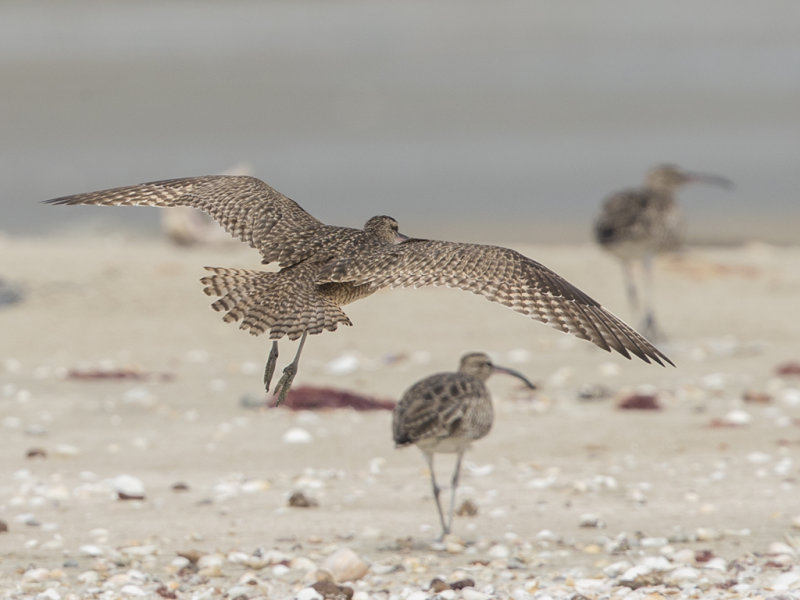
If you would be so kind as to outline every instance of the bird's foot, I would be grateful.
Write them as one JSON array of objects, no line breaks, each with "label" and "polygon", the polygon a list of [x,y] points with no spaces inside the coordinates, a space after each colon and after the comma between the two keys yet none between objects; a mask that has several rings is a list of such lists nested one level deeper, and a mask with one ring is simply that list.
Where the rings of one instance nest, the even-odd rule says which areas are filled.
[{"label": "bird's foot", "polygon": [[655,344],[664,342],[667,340],[667,336],[657,323],[654,317],[648,316],[642,321],[641,332],[646,339]]},{"label": "bird's foot", "polygon": [[291,387],[292,382],[297,372],[297,364],[293,362],[288,365],[284,370],[282,375],[275,388],[274,393],[276,400],[274,406],[279,406],[285,399]]},{"label": "bird's foot", "polygon": [[271,385],[272,378],[274,373],[278,356],[278,351],[277,342],[273,342],[264,371],[264,383],[266,391],[268,392]]}]

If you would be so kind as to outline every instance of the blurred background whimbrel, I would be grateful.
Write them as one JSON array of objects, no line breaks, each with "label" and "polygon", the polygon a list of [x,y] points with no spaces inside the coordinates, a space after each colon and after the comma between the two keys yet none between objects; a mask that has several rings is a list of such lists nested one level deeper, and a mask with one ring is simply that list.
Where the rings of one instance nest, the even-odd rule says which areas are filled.
[{"label": "blurred background whimbrel", "polygon": [[[476,352],[462,355],[458,372],[445,372],[432,375],[412,385],[404,394],[394,409],[392,422],[393,438],[398,448],[414,444],[421,450],[428,464],[434,498],[442,529],[442,537],[451,531],[455,500],[463,455],[473,441],[486,437],[492,426],[494,417],[492,400],[484,382],[494,373],[504,373],[521,379],[529,389],[536,389],[534,385],[520,373],[494,364],[486,354]],[[457,457],[451,480],[451,493],[448,517],[445,521],[440,501],[440,489],[436,481],[433,455],[437,453],[456,453]]]},{"label": "blurred background whimbrel", "polygon": [[[682,242],[683,220],[675,195],[677,188],[685,184],[695,182],[731,188],[733,184],[726,178],[715,175],[685,171],[673,165],[666,164],[657,166],[649,171],[642,187],[627,189],[614,193],[607,198],[594,225],[594,235],[598,244],[621,261],[629,303],[633,314],[640,319],[640,327],[645,336],[653,340],[663,337],[654,313],[652,285],[652,261],[656,254],[677,249]],[[636,283],[635,264],[640,262],[643,282],[640,290]]]},{"label": "blurred background whimbrel", "polygon": [[224,313],[225,322],[241,321],[240,327],[255,335],[268,333],[273,342],[265,368],[264,382],[268,391],[278,355],[278,338],[300,339],[295,359],[287,366],[275,389],[278,405],[286,396],[293,380],[307,335],[336,329],[339,324],[352,325],[340,306],[372,294],[383,287],[447,286],[473,292],[561,330],[587,340],[608,351],[613,349],[629,359],[633,354],[646,362],[673,363],[649,342],[583,292],[543,265],[510,249],[494,246],[407,238],[398,233],[398,224],[392,217],[378,216],[369,219],[362,230],[325,225],[295,203],[260,180],[250,176],[210,176],[160,181],[47,200],[51,204],[189,206],[200,209],[215,219],[226,231],[260,251],[264,263],[278,262],[279,272],[206,267],[212,274],[201,279],[206,294],[220,297],[211,307]]}]

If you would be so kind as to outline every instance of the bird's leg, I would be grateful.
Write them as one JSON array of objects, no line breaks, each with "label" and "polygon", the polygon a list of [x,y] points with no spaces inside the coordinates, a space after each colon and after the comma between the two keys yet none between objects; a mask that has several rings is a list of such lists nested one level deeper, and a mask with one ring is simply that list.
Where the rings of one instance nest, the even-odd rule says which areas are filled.
[{"label": "bird's leg", "polygon": [[297,352],[293,361],[284,369],[283,373],[274,390],[274,394],[277,398],[274,406],[278,406],[285,400],[298,369],[299,360],[307,335],[307,331],[304,331],[298,346]]},{"label": "bird's leg", "polygon": [[628,297],[629,305],[634,316],[637,316],[639,312],[639,301],[634,276],[632,264],[630,260],[624,260],[622,263],[623,274],[625,282]]},{"label": "bird's leg", "polygon": [[451,530],[453,518],[455,510],[455,504],[456,492],[459,482],[461,464],[463,456],[463,451],[460,451],[457,456],[454,470],[451,482],[451,494],[449,515],[447,528],[448,532]]},{"label": "bird's leg", "polygon": [[651,341],[658,341],[663,339],[663,335],[657,324],[655,315],[653,299],[653,285],[652,270],[653,256],[649,254],[643,258],[643,273],[644,303],[643,326],[643,334]]},{"label": "bird's leg", "polygon": [[264,385],[268,393],[270,387],[278,356],[278,344],[277,340],[274,340],[269,354],[264,373]]},{"label": "bird's leg", "polygon": [[433,494],[442,528],[442,534],[440,539],[443,539],[445,535],[449,533],[449,528],[445,523],[443,513],[440,502],[440,489],[436,482],[433,461],[433,453],[423,452],[427,461],[429,469],[432,485]]}]

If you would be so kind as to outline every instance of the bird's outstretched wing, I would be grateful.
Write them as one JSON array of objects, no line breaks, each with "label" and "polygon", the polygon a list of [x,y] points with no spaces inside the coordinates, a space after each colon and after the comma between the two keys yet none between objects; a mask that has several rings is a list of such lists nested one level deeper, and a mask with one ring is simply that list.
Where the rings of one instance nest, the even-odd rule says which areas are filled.
[{"label": "bird's outstretched wing", "polygon": [[351,282],[357,285],[368,284],[373,288],[399,287],[447,286],[472,292],[502,304],[562,331],[590,341],[606,351],[614,350],[627,358],[632,354],[647,362],[674,364],[647,340],[593,299],[547,267],[513,250],[495,246],[428,240],[411,239],[397,245],[385,247],[364,255],[334,259],[321,268],[319,281]]},{"label": "bird's outstretched wing", "polygon": [[163,207],[189,206],[206,212],[229,233],[261,252],[264,263],[278,261],[282,267],[293,264],[315,253],[314,245],[305,243],[327,227],[292,200],[258,179],[250,176],[205,176],[158,181],[63,197],[45,201],[50,204],[128,205],[135,206],[143,205]]}]

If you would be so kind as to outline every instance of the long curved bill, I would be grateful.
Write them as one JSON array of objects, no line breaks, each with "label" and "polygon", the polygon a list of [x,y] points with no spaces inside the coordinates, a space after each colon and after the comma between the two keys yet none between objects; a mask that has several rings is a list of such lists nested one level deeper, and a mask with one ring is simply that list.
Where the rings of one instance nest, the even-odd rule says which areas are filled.
[{"label": "long curved bill", "polygon": [[721,187],[727,189],[732,189],[735,187],[733,182],[731,180],[721,176],[711,174],[695,172],[686,172],[685,177],[688,182],[701,183]]},{"label": "long curved bill", "polygon": [[532,383],[523,375],[517,371],[504,367],[494,365],[492,370],[496,373],[500,373],[509,375],[517,378],[524,382],[527,387],[534,390],[538,387]]}]

